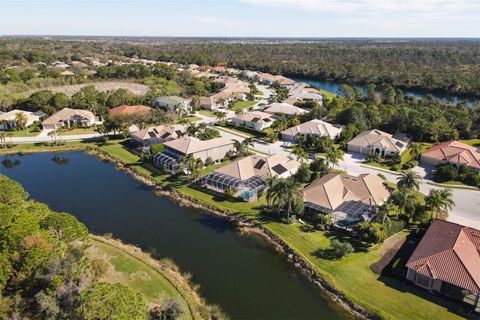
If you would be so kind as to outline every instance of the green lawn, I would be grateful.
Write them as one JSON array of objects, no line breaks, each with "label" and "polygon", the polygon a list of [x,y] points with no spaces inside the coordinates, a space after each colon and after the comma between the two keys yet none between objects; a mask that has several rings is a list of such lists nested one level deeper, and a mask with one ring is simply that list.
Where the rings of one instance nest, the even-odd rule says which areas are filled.
[{"label": "green lawn", "polygon": [[209,110],[201,109],[202,110],[197,111],[201,114],[205,116],[211,117],[214,118],[216,117],[213,111]]},{"label": "green lawn", "polygon": [[0,131],[6,133],[7,137],[10,135],[13,137],[31,137],[39,135],[40,133],[39,131],[35,131],[35,127],[31,127],[26,129],[20,130],[4,131]]},{"label": "green lawn", "polygon": [[480,146],[480,139],[471,139],[469,140],[459,140],[462,142],[469,145],[476,146]]},{"label": "green lawn", "polygon": [[[99,148],[109,153],[141,173],[150,177],[159,183],[170,186],[179,193],[203,203],[220,209],[233,214],[243,214],[263,224],[282,239],[316,269],[318,273],[352,300],[358,303],[365,308],[381,315],[385,318],[406,319],[461,319],[455,312],[459,309],[459,305],[434,296],[425,291],[413,286],[408,286],[396,279],[377,275],[369,268],[372,263],[379,261],[389,248],[387,244],[377,246],[367,250],[355,244],[358,251],[341,260],[337,261],[329,260],[320,256],[316,253],[318,249],[327,248],[331,240],[336,237],[349,240],[340,234],[317,231],[308,233],[301,231],[299,224],[288,225],[278,222],[264,219],[258,215],[258,207],[266,203],[265,197],[251,203],[247,203],[233,199],[227,199],[224,195],[180,183],[170,182],[156,170],[139,162],[140,158],[122,145],[121,141],[112,141],[105,145],[100,145]],[[206,174],[213,166],[201,173]],[[419,200],[425,196],[418,193]],[[407,234],[403,233],[396,237],[403,237]]]},{"label": "green lawn", "polygon": [[[322,258],[314,253],[320,248],[327,248],[331,239],[336,238],[336,234],[328,234],[319,231],[309,233],[301,232],[299,224],[291,225],[276,222],[266,223],[267,228],[278,235],[315,267],[318,272],[337,288],[341,290],[351,299],[371,310],[375,310],[386,318],[399,319],[460,319],[462,318],[450,312],[447,308],[458,309],[458,305],[434,297],[426,291],[402,284],[403,283],[393,278],[381,277],[370,270],[369,266],[381,259],[387,248],[380,246],[367,250],[357,248],[358,251],[341,260],[333,261]],[[406,236],[402,234],[396,236]]]},{"label": "green lawn", "polygon": [[252,134],[238,130],[230,126],[226,128],[218,126],[215,126],[215,129],[217,129],[221,131],[230,132],[230,133],[238,135],[244,138],[253,137],[254,137]]},{"label": "green lawn", "polygon": [[232,106],[230,109],[234,111],[241,111],[252,106],[258,102],[256,101],[252,101],[246,100],[248,101],[236,101]]},{"label": "green lawn", "polygon": [[181,118],[189,122],[194,122],[199,120],[201,119],[193,115],[188,115],[190,116],[184,116]]},{"label": "green lawn", "polygon": [[337,95],[328,91],[321,89],[317,88],[317,90],[319,90],[321,94],[325,97],[325,99],[330,101],[334,99]]},{"label": "green lawn", "polygon": [[161,303],[166,299],[174,299],[179,302],[183,315],[180,319],[192,319],[187,303],[168,277],[159,270],[122,250],[116,247],[106,243],[94,240],[90,249],[90,255],[103,258],[110,264],[112,269],[105,274],[103,281],[112,282],[119,282],[144,295],[149,303]]},{"label": "green lawn", "polygon": [[83,128],[67,129],[60,131],[59,135],[62,136],[70,135],[74,135],[89,134],[98,133],[95,129],[94,127],[90,127],[86,128]]}]

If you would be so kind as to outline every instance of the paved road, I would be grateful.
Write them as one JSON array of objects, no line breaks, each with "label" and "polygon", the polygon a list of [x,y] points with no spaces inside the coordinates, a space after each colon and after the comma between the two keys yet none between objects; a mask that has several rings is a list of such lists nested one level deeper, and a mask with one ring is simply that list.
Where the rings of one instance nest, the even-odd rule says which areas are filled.
[{"label": "paved road", "polygon": [[[451,188],[455,204],[454,208],[450,211],[448,219],[450,221],[477,228],[480,228],[480,191],[475,190],[457,189]],[[365,159],[363,155],[347,153],[337,169],[346,170],[350,175],[358,175],[364,173],[369,173],[376,174],[380,173],[384,175],[388,181],[396,183],[397,175],[390,173],[381,172],[374,169],[367,168],[360,163]],[[416,167],[415,171],[421,175],[425,180],[420,185],[420,192],[427,194],[433,189],[442,189],[442,187],[433,186],[426,182],[430,182],[428,171],[426,171],[421,167]]]},{"label": "paved road", "polygon": [[[27,144],[31,143],[50,142],[52,141],[52,138],[48,136],[48,132],[42,131],[38,136],[30,137],[13,137],[11,141],[15,144]],[[98,133],[93,133],[95,134],[91,134],[71,135],[60,136],[57,138],[66,141],[77,141],[96,140],[101,139],[102,135]]]}]

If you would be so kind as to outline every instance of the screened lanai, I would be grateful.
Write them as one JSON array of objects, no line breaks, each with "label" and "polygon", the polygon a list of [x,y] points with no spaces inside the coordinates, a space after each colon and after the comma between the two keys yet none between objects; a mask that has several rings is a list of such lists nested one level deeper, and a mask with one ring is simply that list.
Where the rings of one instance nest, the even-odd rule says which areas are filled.
[{"label": "screened lanai", "polygon": [[235,191],[235,196],[243,198],[245,201],[249,201],[257,197],[258,192],[265,187],[265,182],[262,178],[257,176],[253,176],[245,180],[241,180],[237,178],[214,171],[206,176],[202,179],[202,183],[206,186],[211,189],[219,192],[223,192],[230,188]]},{"label": "screened lanai", "polygon": [[180,169],[180,164],[178,160],[174,158],[163,153],[158,153],[153,156],[153,161],[156,167],[161,168],[159,169],[166,170],[172,172],[176,172]]}]

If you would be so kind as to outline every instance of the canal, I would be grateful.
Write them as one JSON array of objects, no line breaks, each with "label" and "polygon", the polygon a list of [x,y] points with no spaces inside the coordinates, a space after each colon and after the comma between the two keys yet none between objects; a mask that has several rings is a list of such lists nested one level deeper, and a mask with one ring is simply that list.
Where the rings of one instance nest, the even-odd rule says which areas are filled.
[{"label": "canal", "polygon": [[210,303],[217,304],[233,319],[350,319],[349,315],[323,295],[286,262],[284,257],[275,252],[272,246],[257,236],[239,234],[231,224],[202,210],[182,207],[165,197],[155,195],[151,190],[111,164],[83,152],[70,152],[56,154],[48,153],[27,155],[3,156],[0,172],[20,182],[34,199],[45,203],[55,210],[69,212],[87,225],[91,232],[100,234],[112,233],[115,238],[155,251],[158,256],[171,258],[179,265],[182,271],[191,273],[193,282],[201,285],[200,292]]}]

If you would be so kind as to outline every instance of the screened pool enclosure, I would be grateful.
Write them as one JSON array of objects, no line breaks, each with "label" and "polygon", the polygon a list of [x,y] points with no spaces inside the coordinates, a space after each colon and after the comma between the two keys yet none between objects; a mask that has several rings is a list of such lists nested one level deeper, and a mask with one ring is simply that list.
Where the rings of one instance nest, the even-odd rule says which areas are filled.
[{"label": "screened pool enclosure", "polygon": [[235,191],[235,196],[239,197],[246,201],[251,201],[257,198],[258,193],[264,189],[266,184],[264,180],[260,177],[256,176],[250,177],[249,179],[243,180],[227,175],[217,172],[212,172],[206,176],[202,179],[202,183],[207,187],[212,190],[223,193],[226,190],[230,188]]}]

